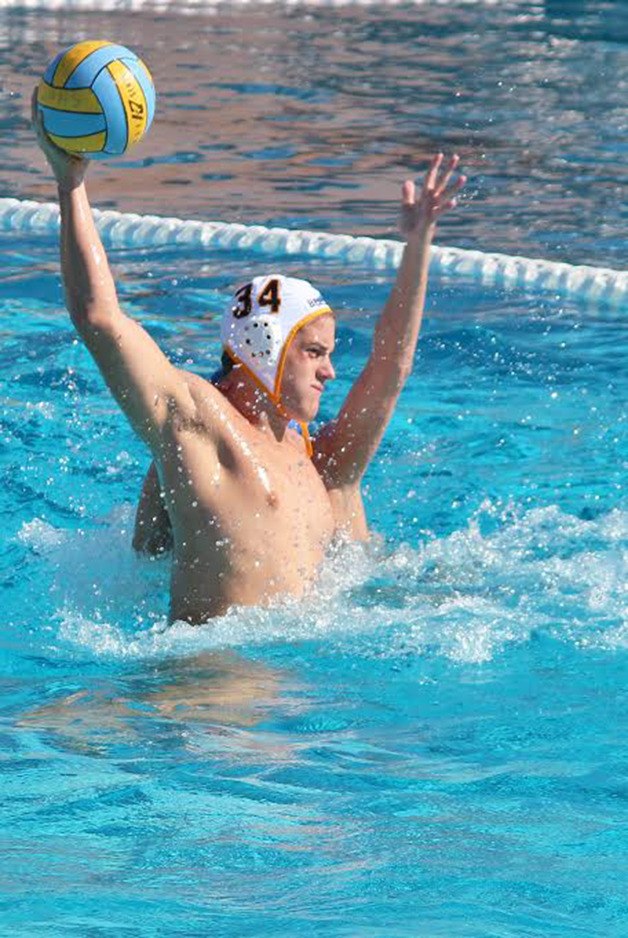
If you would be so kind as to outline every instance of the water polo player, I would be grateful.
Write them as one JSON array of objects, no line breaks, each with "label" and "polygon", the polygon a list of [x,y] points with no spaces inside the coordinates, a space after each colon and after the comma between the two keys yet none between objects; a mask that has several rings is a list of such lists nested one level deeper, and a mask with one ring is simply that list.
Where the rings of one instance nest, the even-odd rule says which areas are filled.
[{"label": "water polo player", "polygon": [[407,241],[394,286],[375,329],[371,354],[334,421],[324,426],[312,441],[292,429],[291,420],[304,425],[315,417],[326,381],[333,377],[334,317],[316,290],[307,283],[274,275],[258,278],[239,291],[225,318],[221,340],[233,366],[214,383],[173,366],[147,332],[121,310],[105,253],[93,220],[84,181],[87,161],[66,155],[46,138],[35,107],[33,117],[39,143],[56,178],[61,214],[61,266],[69,315],[122,410],[151,451],[172,530],[171,618],[197,623],[224,612],[231,604],[262,604],[281,594],[299,596],[313,582],[326,548],[337,531],[353,538],[366,538],[367,528],[360,490],[361,479],[378,446],[412,366],[424,307],[430,247],[438,217],[452,206],[465,177],[453,178],[457,156],[442,169],[443,155],[434,158],[419,193],[410,180],[403,185],[401,230]]},{"label": "water polo player", "polygon": [[[315,417],[325,380],[335,375],[330,361],[322,361],[324,373],[319,375],[310,395],[308,412],[303,419],[295,419],[297,402],[290,399],[289,382],[283,382],[287,353],[298,332],[300,341],[309,339],[308,333],[301,332],[302,328],[322,316],[331,316],[331,309],[316,289],[306,281],[275,274],[258,277],[238,289],[224,314],[221,327],[223,353],[221,367],[212,375],[211,382],[226,393],[231,381],[240,382],[239,368],[271,400],[279,412],[289,421],[288,428],[299,428],[308,457],[314,455],[307,422]],[[171,526],[155,463],[153,461],[145,479],[136,516],[133,545],[136,550],[154,555],[170,549],[173,544]],[[310,353],[325,358],[326,346],[314,345]]]}]

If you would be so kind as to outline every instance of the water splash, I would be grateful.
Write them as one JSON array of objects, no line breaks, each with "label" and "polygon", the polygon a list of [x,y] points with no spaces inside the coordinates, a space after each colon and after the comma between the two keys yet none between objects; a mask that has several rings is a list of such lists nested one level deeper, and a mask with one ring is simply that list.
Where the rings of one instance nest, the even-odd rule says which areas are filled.
[{"label": "water splash", "polygon": [[50,576],[56,611],[56,639],[80,655],[121,659],[164,658],[220,649],[313,642],[342,653],[366,657],[440,656],[457,662],[488,662],[512,643],[525,643],[539,630],[578,647],[625,648],[628,636],[628,511],[618,508],[590,520],[567,514],[555,505],[524,510],[516,505],[484,502],[463,529],[441,538],[435,536],[420,545],[389,545],[375,536],[368,545],[337,543],[330,552],[314,590],[303,602],[285,598],[269,607],[236,607],[201,628],[178,622],[167,626],[168,560],[149,561],[136,558],[129,545],[130,505],[115,511],[99,529],[63,531],[36,519],[23,526],[18,538],[36,554]]}]

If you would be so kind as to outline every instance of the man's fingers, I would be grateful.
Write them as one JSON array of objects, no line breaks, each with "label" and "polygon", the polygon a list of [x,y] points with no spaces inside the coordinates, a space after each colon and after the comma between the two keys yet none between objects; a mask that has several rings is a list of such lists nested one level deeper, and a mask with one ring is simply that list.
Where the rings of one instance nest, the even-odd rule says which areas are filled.
[{"label": "man's fingers", "polygon": [[468,177],[461,175],[446,189],[438,194],[440,198],[446,201],[451,199],[457,193],[461,190],[466,183]]},{"label": "man's fingers", "polygon": [[416,198],[415,200],[416,190],[413,180],[407,180],[403,183],[402,190],[402,195],[400,219],[400,226],[402,231],[408,231],[412,226],[414,213],[416,209]]},{"label": "man's fingers", "polygon": [[46,137],[46,136],[43,126],[43,119],[37,103],[37,87],[33,91],[31,99],[32,123],[34,129],[39,142],[44,147],[51,144]]},{"label": "man's fingers", "polygon": [[440,203],[434,211],[434,215],[437,217],[443,213],[453,208],[457,205],[457,198],[453,198],[443,203]]},{"label": "man's fingers", "polygon": [[402,190],[402,204],[404,207],[413,205],[415,201],[415,183],[411,180],[407,180],[403,183]]},{"label": "man's fingers", "polygon": [[31,114],[32,124],[36,131],[39,132],[40,125],[41,121],[41,114],[40,114],[37,102],[37,87],[35,87],[32,93],[31,100]]},{"label": "man's fingers", "polygon": [[443,159],[443,154],[439,152],[433,159],[425,179],[424,188],[428,190],[434,190],[439,169]]},{"label": "man's fingers", "polygon": [[431,223],[443,213],[454,207],[457,203],[456,195],[466,183],[468,177],[461,175],[452,179],[459,165],[460,159],[456,153],[449,159],[441,177],[439,175],[444,158],[443,154],[439,153],[432,159],[421,189],[418,195],[414,181],[408,180],[404,181],[402,189],[401,222],[401,230],[407,233],[424,221]]},{"label": "man's fingers", "polygon": [[446,189],[459,162],[459,156],[455,153],[450,160],[446,171],[442,178],[438,182],[435,189],[437,195],[441,196]]}]

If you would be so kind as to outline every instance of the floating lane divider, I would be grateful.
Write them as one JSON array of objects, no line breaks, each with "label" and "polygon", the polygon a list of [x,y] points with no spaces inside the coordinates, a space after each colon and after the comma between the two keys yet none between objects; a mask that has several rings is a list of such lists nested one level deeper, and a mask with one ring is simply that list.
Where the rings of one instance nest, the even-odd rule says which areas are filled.
[{"label": "floating lane divider", "polygon": [[[60,10],[69,12],[75,10],[81,11],[96,10],[100,12],[152,11],[161,12],[174,12],[178,14],[212,12],[220,8],[263,6],[275,5],[278,0],[21,0],[16,5],[15,0],[0,0],[0,9],[37,10],[55,11]],[[352,5],[365,7],[378,6],[446,6],[451,5],[451,0],[283,0],[283,7],[341,7]],[[530,6],[525,0],[456,0],[456,6],[500,6],[510,10]]]},{"label": "floating lane divider", "polygon": [[[181,245],[205,249],[255,253],[280,257],[302,255],[324,259],[335,259],[347,265],[357,265],[377,270],[394,270],[399,264],[404,244],[398,241],[218,222],[207,222],[93,210],[97,227],[105,243],[113,247],[147,247]],[[437,276],[469,280],[488,286],[531,293],[550,293],[556,296],[616,306],[628,303],[628,273],[611,269],[581,266],[500,254],[434,246],[430,257],[430,273]],[[0,202],[0,230],[43,235],[55,235],[59,227],[58,205],[4,198]]]}]

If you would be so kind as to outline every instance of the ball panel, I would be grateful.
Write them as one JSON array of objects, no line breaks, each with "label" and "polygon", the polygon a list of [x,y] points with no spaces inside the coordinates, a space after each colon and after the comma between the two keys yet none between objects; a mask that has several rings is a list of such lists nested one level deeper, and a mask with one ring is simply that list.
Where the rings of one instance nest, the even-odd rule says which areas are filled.
[{"label": "ball panel", "polygon": [[53,84],[52,83],[56,69],[60,61],[65,54],[69,50],[64,50],[56,55],[46,69],[43,76],[43,80],[49,84]]},{"label": "ball panel", "polygon": [[[69,78],[75,71],[93,52],[106,47],[111,47],[113,44],[108,41],[84,41],[74,45],[62,53],[58,61],[50,83],[57,87],[65,87]],[[70,87],[89,87],[91,84],[91,80],[78,85],[74,85]]]},{"label": "ball panel", "polygon": [[59,136],[52,134],[48,135],[53,142],[62,149],[68,152],[79,154],[87,153],[94,156],[98,155],[105,145],[106,136],[105,132],[101,132],[85,136],[67,137]]},{"label": "ball panel", "polygon": [[119,90],[116,86],[114,78],[110,71],[110,66],[100,71],[91,88],[100,101],[106,117],[106,124],[107,136],[105,145],[109,154],[121,155],[128,145],[129,138],[127,116]]},{"label": "ball panel", "polygon": [[156,95],[151,75],[143,61],[138,58],[132,63],[125,59],[125,64],[129,67],[135,76],[143,92],[147,108],[147,117],[146,121],[145,132],[149,129],[154,118]]},{"label": "ball panel", "polygon": [[112,61],[124,56],[133,58],[134,54],[124,46],[109,43],[105,46],[96,49],[83,58],[66,80],[65,87],[69,88],[90,87],[100,71]]},{"label": "ball panel", "polygon": [[37,101],[42,106],[62,111],[90,114],[102,114],[102,108],[93,90],[88,88],[68,90],[55,88],[42,81],[38,86]]},{"label": "ball panel", "polygon": [[[110,74],[125,112],[125,119],[128,132],[128,141],[123,149],[134,145],[140,140],[144,133],[147,125],[147,106],[143,91],[133,72],[121,61],[115,60],[108,65],[107,70]],[[111,150],[108,140],[107,150]]]},{"label": "ball panel", "polygon": [[87,114],[49,109],[39,106],[43,117],[44,129],[49,136],[69,138],[82,137],[106,131],[105,118],[103,114]]}]

